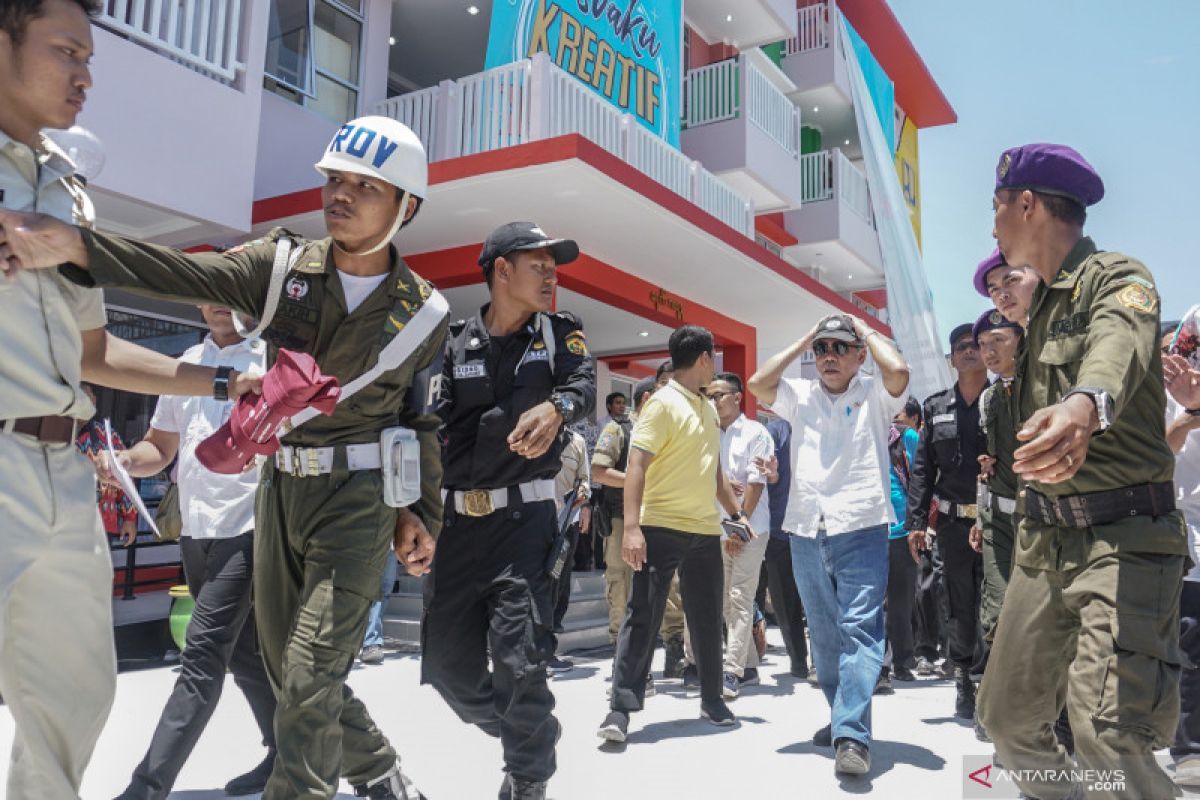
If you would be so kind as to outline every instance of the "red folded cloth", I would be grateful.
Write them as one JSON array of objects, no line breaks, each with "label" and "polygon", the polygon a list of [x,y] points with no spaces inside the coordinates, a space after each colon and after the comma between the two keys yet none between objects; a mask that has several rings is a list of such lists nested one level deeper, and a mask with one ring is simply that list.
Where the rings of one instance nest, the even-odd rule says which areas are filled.
[{"label": "red folded cloth", "polygon": [[196,457],[210,471],[225,474],[239,474],[258,455],[272,455],[280,446],[276,433],[283,422],[307,407],[312,407],[327,415],[333,412],[342,391],[336,378],[322,374],[314,359],[309,354],[280,350],[274,364],[264,375],[261,395],[250,393],[243,395],[233,407],[230,418],[221,428],[197,446]]}]

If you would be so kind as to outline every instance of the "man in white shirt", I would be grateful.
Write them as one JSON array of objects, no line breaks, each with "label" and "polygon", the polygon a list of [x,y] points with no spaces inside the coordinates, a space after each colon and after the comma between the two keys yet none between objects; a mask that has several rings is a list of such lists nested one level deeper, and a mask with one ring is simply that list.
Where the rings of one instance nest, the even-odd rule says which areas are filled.
[{"label": "man in white shirt", "polygon": [[[885,486],[889,486],[887,444],[890,421],[904,407],[910,371],[894,344],[856,318],[836,314],[821,320],[807,335],[766,362],[748,383],[752,393],[792,425],[792,486],[783,528],[791,535],[794,570],[808,621],[819,683],[832,709],[831,725],[815,733],[813,742],[819,746],[836,745],[835,771],[860,776],[870,771],[871,697],[882,665],[885,647],[883,607],[888,571],[888,525],[896,521]],[[819,379],[784,379],[783,372],[808,349],[814,353]],[[868,348],[880,374],[876,376],[859,375]]]},{"label": "man in white shirt", "polygon": [[766,492],[767,476],[755,463],[755,459],[769,460],[774,451],[773,441],[765,426],[742,415],[743,383],[741,377],[733,373],[719,373],[707,387],[706,394],[716,407],[721,429],[721,466],[735,491],[741,494],[744,513],[749,517],[750,527],[758,534],[735,555],[723,549],[725,594],[723,611],[727,634],[724,662],[723,695],[727,699],[738,697],[741,686],[758,684],[758,653],[753,641],[754,599],[769,538],[770,522],[769,504]]},{"label": "man in white shirt", "polygon": [[[273,724],[276,702],[256,645],[251,602],[255,492],[259,483],[257,468],[235,476],[209,472],[194,455],[197,445],[221,427],[229,417],[233,402],[210,397],[161,396],[144,440],[116,456],[134,477],[146,477],[162,471],[178,456],[178,483],[182,521],[180,549],[189,590],[196,602],[180,659],[180,673],[146,754],[119,800],[165,800],[219,701],[227,669],[232,671],[250,706],[269,752],[262,764],[226,785],[229,795],[254,794],[264,789],[275,758]],[[185,352],[181,361],[209,366],[229,366],[241,372],[264,372],[267,347],[261,339],[244,340],[237,334],[230,309],[201,304],[200,310],[211,332],[204,341]],[[108,478],[105,464],[101,475]]]}]

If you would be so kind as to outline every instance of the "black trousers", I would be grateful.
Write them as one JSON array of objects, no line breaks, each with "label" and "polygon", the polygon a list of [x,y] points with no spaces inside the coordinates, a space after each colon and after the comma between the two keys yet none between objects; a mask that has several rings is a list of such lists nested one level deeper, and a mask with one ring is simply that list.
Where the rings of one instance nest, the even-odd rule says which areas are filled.
[{"label": "black trousers", "polygon": [[786,539],[772,538],[768,542],[763,568],[766,574],[766,587],[771,596],[772,606],[790,658],[792,671],[807,670],[808,652],[805,630],[804,610],[795,580],[790,545]]},{"label": "black trousers", "polygon": [[1175,739],[1170,751],[1175,758],[1187,755],[1200,754],[1200,583],[1184,580],[1180,603],[1180,646],[1186,659],[1180,678],[1181,711]]},{"label": "black trousers", "polygon": [[613,671],[611,709],[633,713],[643,708],[646,680],[649,673],[657,634],[660,629],[671,584],[677,569],[680,576],[680,594],[701,684],[701,695],[704,702],[721,699],[722,685],[724,572],[720,536],[688,533],[658,527],[642,527],[648,548],[646,562],[640,571],[634,572],[625,618],[618,634]]},{"label": "black trousers", "polygon": [[568,529],[567,533],[570,543],[570,547],[563,571],[558,581],[553,616],[553,627],[556,632],[560,629],[561,625],[569,606],[571,591],[571,573],[573,569],[575,554],[580,542],[580,532],[577,524],[572,524]]},{"label": "black trousers", "polygon": [[914,638],[913,615],[917,581],[918,566],[911,557],[907,538],[889,539],[889,566],[885,613],[887,648],[884,665],[893,669],[897,667],[909,668],[914,655]]},{"label": "black trousers", "polygon": [[946,653],[946,631],[948,614],[944,583],[944,568],[939,549],[936,544],[921,554],[917,572],[914,614],[914,626],[915,632],[914,655],[935,662],[941,653]]},{"label": "black trousers", "polygon": [[949,658],[956,667],[974,671],[982,660],[983,652],[979,618],[983,572],[982,555],[974,551],[969,545],[969,532],[974,520],[953,518],[947,515],[940,515],[937,527],[937,546],[942,558],[950,624],[949,629]]},{"label": "black trousers", "polygon": [[483,517],[456,515],[450,495],[432,569],[425,583],[425,607],[422,628],[422,682],[431,684],[462,719],[501,739],[506,770],[519,779],[545,782],[556,772],[555,745],[560,727],[552,713],[555,701],[547,682],[546,663],[555,653],[553,586],[545,567],[556,531],[557,517],[554,501],[542,501],[521,505],[519,492],[510,489],[510,506]]},{"label": "black trousers", "polygon": [[236,683],[246,697],[267,748],[274,748],[273,718],[277,704],[257,647],[251,600],[253,564],[253,533],[225,539],[180,538],[180,551],[190,593],[196,601],[180,660],[180,672],[142,762],[137,766],[124,796],[160,800],[168,796],[176,779],[212,715],[221,695],[227,670],[232,671]]}]

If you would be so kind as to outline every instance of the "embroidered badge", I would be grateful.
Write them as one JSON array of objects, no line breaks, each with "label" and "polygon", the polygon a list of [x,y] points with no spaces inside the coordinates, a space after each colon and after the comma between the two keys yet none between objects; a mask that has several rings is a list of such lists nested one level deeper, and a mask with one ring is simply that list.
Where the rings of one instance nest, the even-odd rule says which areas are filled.
[{"label": "embroidered badge", "polygon": [[309,291],[309,285],[306,280],[296,277],[291,277],[285,285],[285,290],[288,297],[294,300],[299,300],[305,297]]},{"label": "embroidered badge", "polygon": [[1003,321],[1003,317],[1001,313],[997,310],[993,310],[989,315],[988,320],[990,324],[995,325],[1000,325]]},{"label": "embroidered badge", "polygon": [[427,282],[423,280],[418,280],[418,293],[422,301],[428,300],[432,293],[432,286]]},{"label": "embroidered badge", "polygon": [[1157,307],[1157,298],[1154,294],[1137,284],[1130,284],[1117,293],[1117,299],[1123,306],[1142,313],[1153,313]]},{"label": "embroidered badge", "polygon": [[1148,290],[1152,291],[1156,288],[1153,283],[1145,279],[1138,276],[1129,276],[1122,279],[1120,283],[1127,284],[1133,284],[1141,286]]},{"label": "embroidered badge", "polygon": [[1012,158],[1010,152],[1005,152],[1002,156],[998,165],[997,172],[998,178],[1002,180],[1006,177],[1011,167]]},{"label": "embroidered badge", "polygon": [[389,314],[388,319],[389,324],[394,330],[391,332],[397,333],[405,327],[406,323],[400,320],[393,314]]},{"label": "embroidered badge", "polygon": [[568,334],[565,339],[565,343],[568,351],[578,356],[586,356],[589,354],[586,345],[586,341],[583,332],[577,330]]},{"label": "embroidered badge", "polygon": [[1081,294],[1083,285],[1082,282],[1077,282],[1071,296],[1071,302],[1074,303],[1078,300]]},{"label": "embroidered badge", "polygon": [[482,362],[470,362],[468,363],[454,366],[453,373],[455,379],[461,379],[482,378],[487,376],[486,365]]}]

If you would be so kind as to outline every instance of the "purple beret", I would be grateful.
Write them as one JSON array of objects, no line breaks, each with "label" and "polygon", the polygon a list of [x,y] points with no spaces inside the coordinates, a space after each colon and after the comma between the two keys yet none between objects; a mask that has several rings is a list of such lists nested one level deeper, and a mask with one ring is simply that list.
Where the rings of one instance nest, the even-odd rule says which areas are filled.
[{"label": "purple beret", "polygon": [[1001,312],[995,309],[990,309],[982,314],[974,324],[973,329],[973,333],[976,343],[981,334],[988,331],[1003,328],[1010,328],[1015,329],[1020,333],[1024,330],[1017,324],[1008,320]]},{"label": "purple beret", "polygon": [[998,267],[1005,265],[1005,259],[997,247],[986,259],[978,264],[974,277],[974,285],[978,293],[985,297],[989,297],[986,282],[986,276],[992,270]]},{"label": "purple beret", "polygon": [[1087,207],[1099,202],[1104,196],[1103,182],[1092,166],[1076,150],[1064,145],[1037,143],[1008,149],[1001,156],[997,166],[995,189],[1028,189],[1042,193],[1067,197]]}]

